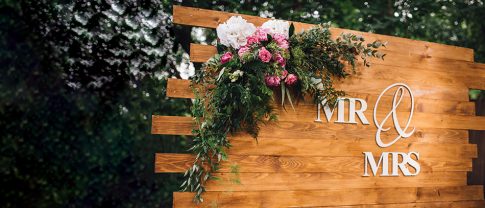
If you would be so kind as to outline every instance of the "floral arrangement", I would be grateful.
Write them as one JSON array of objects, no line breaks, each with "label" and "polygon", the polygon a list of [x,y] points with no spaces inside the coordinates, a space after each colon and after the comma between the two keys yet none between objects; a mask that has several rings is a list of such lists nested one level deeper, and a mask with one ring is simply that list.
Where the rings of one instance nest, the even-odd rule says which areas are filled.
[{"label": "floral arrangement", "polygon": [[227,136],[242,131],[246,132],[257,139],[260,124],[276,120],[277,116],[273,111],[274,104],[273,99],[274,94],[279,94],[281,98],[281,105],[285,107],[286,100],[293,108],[293,100],[302,98],[307,94],[312,95],[315,103],[326,103],[333,107],[339,96],[343,96],[345,92],[334,89],[332,80],[345,77],[355,70],[356,62],[359,56],[363,61],[365,66],[370,66],[369,57],[384,58],[384,54],[379,53],[377,49],[386,44],[379,41],[365,44],[364,38],[351,34],[342,34],[335,40],[331,40],[330,23],[321,24],[301,33],[295,34],[293,25],[288,22],[279,20],[269,20],[259,27],[255,27],[240,16],[234,16],[217,27],[218,44],[217,45],[218,53],[207,62],[194,78],[192,85],[196,98],[193,103],[192,113],[195,118],[197,128],[193,129],[194,138],[192,147],[188,149],[195,154],[195,160],[193,164],[185,173],[186,179],[182,185],[183,191],[195,192],[194,201],[201,202],[206,180],[216,179],[212,173],[218,170],[220,161],[227,159],[226,150],[231,146]]}]

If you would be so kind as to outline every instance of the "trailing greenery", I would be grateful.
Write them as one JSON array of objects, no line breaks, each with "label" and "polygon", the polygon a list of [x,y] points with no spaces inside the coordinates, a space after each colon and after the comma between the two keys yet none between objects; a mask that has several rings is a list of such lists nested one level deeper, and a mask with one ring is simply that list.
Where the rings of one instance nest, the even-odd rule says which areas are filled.
[{"label": "trailing greenery", "polygon": [[[192,87],[196,97],[193,103],[192,113],[195,118],[196,128],[192,131],[195,137],[193,145],[190,149],[195,155],[195,162],[185,173],[186,180],[182,184],[183,191],[195,192],[194,202],[203,202],[202,194],[205,190],[205,181],[215,178],[212,173],[218,170],[220,161],[227,159],[226,150],[232,146],[226,136],[240,132],[247,132],[257,140],[260,123],[277,120],[277,116],[273,111],[273,95],[280,91],[270,86],[265,78],[274,73],[283,80],[285,74],[297,74],[299,80],[296,85],[285,85],[281,80],[282,105],[286,96],[291,100],[290,91],[294,91],[297,98],[302,99],[304,94],[310,94],[314,96],[315,103],[327,102],[334,103],[339,96],[343,96],[345,92],[334,89],[332,79],[337,78],[345,78],[349,73],[344,63],[348,63],[353,72],[359,56],[363,61],[365,66],[370,66],[369,57],[383,58],[384,55],[376,50],[385,44],[378,41],[364,45],[364,38],[351,34],[342,34],[335,40],[331,40],[330,23],[322,24],[302,33],[293,35],[290,28],[290,50],[284,50],[276,46],[268,34],[268,41],[263,41],[261,45],[255,44],[251,45],[249,52],[241,56],[232,56],[228,62],[221,61],[221,56],[229,54],[237,54],[237,50],[218,46],[218,54],[208,61],[193,80]],[[266,63],[257,58],[258,49],[265,48],[272,54],[282,54],[288,61],[286,67],[282,67],[275,63]]]},{"label": "trailing greenery", "polygon": [[233,70],[242,69],[246,72],[244,77],[236,82],[231,82],[231,73],[222,74],[219,78],[216,73],[219,68],[220,56],[216,55],[205,67],[193,82],[202,88],[194,88],[196,98],[193,104],[192,113],[195,118],[197,129],[192,130],[195,136],[193,146],[189,149],[196,154],[196,158],[192,167],[186,171],[185,175],[187,179],[182,185],[185,191],[197,192],[195,200],[202,201],[201,194],[205,191],[204,182],[209,179],[213,178],[211,173],[218,170],[220,161],[227,159],[226,149],[231,147],[226,135],[242,131],[246,131],[256,139],[259,129],[259,123],[276,118],[272,111],[272,107],[270,103],[273,93],[271,89],[264,84],[264,75],[268,69],[265,65],[256,60],[243,65],[240,61],[236,59],[227,64],[226,68],[232,68]]},{"label": "trailing greenery", "polygon": [[[355,71],[357,57],[360,57],[363,61],[364,66],[370,67],[369,57],[384,58],[385,54],[380,53],[376,50],[387,43],[376,41],[366,44],[364,38],[350,33],[343,33],[335,40],[331,40],[330,23],[323,23],[303,33],[296,34],[290,38],[291,52],[291,58],[288,62],[288,68],[294,71],[298,76],[300,81],[298,85],[302,94],[310,94],[314,96],[315,103],[327,102],[332,104],[335,103],[338,97],[346,94],[342,91],[336,90],[333,86],[332,78],[344,78]],[[350,71],[345,66],[346,62],[350,67]]]}]

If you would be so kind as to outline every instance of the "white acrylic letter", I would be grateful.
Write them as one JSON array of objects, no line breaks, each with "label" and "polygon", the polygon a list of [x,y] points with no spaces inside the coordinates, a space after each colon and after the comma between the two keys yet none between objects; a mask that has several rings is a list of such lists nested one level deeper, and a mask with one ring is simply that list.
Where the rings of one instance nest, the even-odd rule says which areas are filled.
[{"label": "white acrylic letter", "polygon": [[[415,173],[414,174],[410,173],[407,175],[405,173],[405,176],[414,176],[418,175],[420,172],[420,166],[417,160],[419,160],[419,153],[415,152],[409,152],[408,155],[408,164],[415,169]],[[411,157],[413,153],[415,156],[416,154],[416,160],[415,160]]]},{"label": "white acrylic letter", "polygon": [[338,104],[338,112],[337,121],[336,119],[335,123],[345,123],[344,115],[345,111],[345,105],[344,107],[345,101],[346,98],[338,98],[337,102]]},{"label": "white acrylic letter", "polygon": [[[368,125],[369,123],[364,114],[364,112],[367,108],[367,104],[365,100],[358,98],[349,98],[349,123],[352,123],[357,124],[355,117],[356,114],[362,122],[364,124]],[[358,110],[355,109],[356,101],[360,102],[361,104],[361,108]]]},{"label": "white acrylic letter", "polygon": [[363,152],[364,156],[365,163],[364,164],[364,175],[362,176],[370,176],[368,173],[368,169],[369,163],[372,172],[374,176],[376,176],[378,169],[382,161],[382,176],[389,176],[388,169],[388,154],[387,152],[383,152],[380,157],[378,162],[376,165],[375,159],[372,154],[372,152]]},{"label": "white acrylic letter", "polygon": [[[320,104],[317,105],[317,119],[314,121],[318,122],[322,122],[321,119],[320,113],[321,109],[322,104],[323,106],[323,110],[325,114],[327,120],[329,123],[331,119],[335,110],[335,106],[332,110],[328,105],[327,100],[323,100]],[[339,109],[338,112],[338,118],[336,122],[339,122],[341,119],[343,123],[343,116],[344,118],[343,112],[344,111]],[[341,99],[338,99],[338,108],[344,109],[343,102],[343,100],[341,105]]]}]

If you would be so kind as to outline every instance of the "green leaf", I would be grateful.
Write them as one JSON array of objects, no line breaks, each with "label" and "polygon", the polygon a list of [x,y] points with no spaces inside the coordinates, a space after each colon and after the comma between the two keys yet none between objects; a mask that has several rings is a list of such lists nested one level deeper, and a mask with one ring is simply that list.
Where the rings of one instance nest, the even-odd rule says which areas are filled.
[{"label": "green leaf", "polygon": [[270,43],[273,39],[271,35],[269,34],[267,34],[267,42]]},{"label": "green leaf", "polygon": [[295,24],[291,23],[289,29],[289,37],[292,37],[294,35],[295,29],[294,25]]},{"label": "green leaf", "polygon": [[283,82],[279,85],[281,85],[281,105],[284,106],[285,97],[285,93],[286,89],[284,84]]},{"label": "green leaf", "polygon": [[220,54],[224,53],[227,49],[227,47],[219,43],[217,43],[217,46],[216,46],[218,54]]},{"label": "green leaf", "polygon": [[[293,110],[295,111],[295,109],[292,102],[291,95],[289,91],[290,90],[286,90],[286,94],[288,97],[288,99],[290,103]],[[283,97],[285,96],[283,95],[282,95]]]},{"label": "green leaf", "polygon": [[217,78],[217,81],[219,81],[223,74],[225,70],[225,68],[226,67],[222,68]]}]

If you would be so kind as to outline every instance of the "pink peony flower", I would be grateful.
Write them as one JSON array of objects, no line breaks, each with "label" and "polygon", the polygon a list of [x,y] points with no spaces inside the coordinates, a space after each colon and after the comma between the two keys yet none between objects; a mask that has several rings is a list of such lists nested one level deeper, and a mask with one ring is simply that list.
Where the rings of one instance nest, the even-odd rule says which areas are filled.
[{"label": "pink peony flower", "polygon": [[286,63],[286,60],[280,55],[282,54],[276,54],[276,57],[275,55],[274,59],[281,67],[285,67]]},{"label": "pink peony flower", "polygon": [[289,47],[289,42],[286,40],[284,40],[282,41],[278,43],[277,43],[279,47],[283,48],[284,49],[288,49]]},{"label": "pink peony flower", "polygon": [[246,53],[250,51],[250,48],[246,46],[241,47],[238,51],[238,53],[239,57],[241,57]]},{"label": "pink peony flower", "polygon": [[259,41],[266,41],[268,40],[267,36],[269,31],[269,29],[265,29],[265,28],[258,27],[257,29],[256,27],[256,33],[255,31],[254,36],[258,38]]},{"label": "pink peony flower", "polygon": [[288,49],[289,47],[289,43],[287,39],[286,39],[284,35],[279,34],[275,34],[274,33],[273,38],[279,47],[283,48],[284,49]]},{"label": "pink peony flower", "polygon": [[270,61],[272,57],[271,53],[264,47],[262,47],[259,51],[258,55],[261,61],[266,63]]},{"label": "pink peony flower", "polygon": [[288,73],[288,71],[287,70],[283,70],[282,73],[283,74],[279,77],[282,79],[285,79],[287,77]]},{"label": "pink peony flower", "polygon": [[268,76],[268,74],[265,78],[266,85],[270,87],[276,87],[280,86],[280,81],[281,81],[280,77],[276,76]]},{"label": "pink peony flower", "polygon": [[226,52],[226,54],[225,52],[221,58],[221,64],[224,64],[228,62],[232,59],[233,54],[230,52]]},{"label": "pink peony flower", "polygon": [[280,34],[276,34],[272,35],[272,36],[275,41],[279,41],[286,40],[285,36],[284,36]]},{"label": "pink peony flower", "polygon": [[255,44],[259,43],[259,39],[256,35],[257,34],[247,37],[247,45],[245,46],[248,46],[257,43]]},{"label": "pink peony flower", "polygon": [[298,79],[298,77],[296,75],[292,74],[288,74],[285,80],[285,83],[289,86],[290,86],[296,83]]}]

